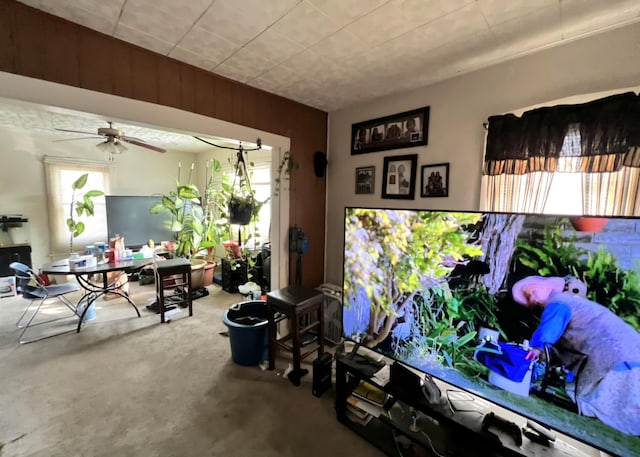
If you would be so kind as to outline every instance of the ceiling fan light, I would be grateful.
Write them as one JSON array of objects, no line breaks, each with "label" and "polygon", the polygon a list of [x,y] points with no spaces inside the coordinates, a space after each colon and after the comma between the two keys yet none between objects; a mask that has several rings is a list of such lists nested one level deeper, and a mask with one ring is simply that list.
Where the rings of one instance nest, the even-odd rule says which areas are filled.
[{"label": "ceiling fan light", "polygon": [[113,154],[120,154],[124,152],[128,149],[122,142],[116,139],[113,144]]},{"label": "ceiling fan light", "polygon": [[103,152],[111,152],[111,148],[112,148],[111,144],[107,141],[104,141],[99,143],[95,146]]}]

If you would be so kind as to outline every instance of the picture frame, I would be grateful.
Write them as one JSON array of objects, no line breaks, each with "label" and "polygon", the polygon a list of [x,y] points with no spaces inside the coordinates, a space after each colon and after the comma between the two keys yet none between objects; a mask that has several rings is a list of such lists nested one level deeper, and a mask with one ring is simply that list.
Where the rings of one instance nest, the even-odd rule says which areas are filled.
[{"label": "picture frame", "polygon": [[384,157],[382,198],[391,199],[414,199],[415,192],[417,165],[417,154],[409,154],[411,155],[393,156]]},{"label": "picture frame", "polygon": [[421,197],[448,197],[449,191],[449,163],[439,163],[435,164],[422,165],[421,169]]},{"label": "picture frame", "polygon": [[421,108],[363,122],[352,124],[351,139],[351,155],[419,146],[428,145],[428,131],[430,107],[426,106]]},{"label": "picture frame", "polygon": [[375,166],[368,166],[364,167],[357,167],[355,175],[355,194],[373,194],[375,191]]}]

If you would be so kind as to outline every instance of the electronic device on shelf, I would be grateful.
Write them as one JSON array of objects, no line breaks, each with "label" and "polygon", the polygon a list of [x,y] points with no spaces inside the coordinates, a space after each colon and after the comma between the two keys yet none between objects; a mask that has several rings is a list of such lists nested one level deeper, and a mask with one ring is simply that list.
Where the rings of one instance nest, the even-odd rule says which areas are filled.
[{"label": "electronic device on shelf", "polygon": [[[598,419],[585,417],[576,412],[573,398],[585,365],[584,356],[551,361],[546,367],[539,361],[516,371],[509,363],[519,363],[517,357],[482,367],[495,375],[488,377],[478,366],[473,354],[483,342],[475,335],[481,326],[495,329],[501,343],[519,345],[530,339],[539,322],[539,315],[514,300],[511,291],[516,282],[527,276],[556,276],[564,281],[565,291],[578,295],[581,288],[571,287],[571,274],[589,278],[588,298],[604,306],[610,304],[623,284],[614,278],[627,278],[627,286],[640,280],[634,249],[640,250],[640,217],[589,218],[599,223],[595,228],[583,228],[581,217],[556,215],[347,207],[344,218],[343,311],[343,338],[359,343],[359,352],[374,351],[397,363],[391,363],[390,390],[400,382],[403,399],[412,398],[415,405],[449,405],[451,418],[482,435],[482,417],[486,432],[496,434],[517,448],[522,442],[522,455],[527,455],[527,445],[545,446],[553,456],[581,454],[555,434],[565,434],[577,440],[587,450],[594,448],[616,455],[633,455],[640,447],[640,437],[628,435]],[[440,396],[440,381],[467,393],[485,405],[474,414],[472,402],[468,402],[469,410],[457,411],[444,393]],[[609,308],[630,323],[637,317],[630,309]],[[590,269],[599,264],[611,275],[599,274],[597,284]],[[487,415],[493,407],[519,419],[500,420],[502,413]],[[640,297],[640,287],[631,292]],[[562,376],[549,377],[560,370]],[[435,378],[439,383],[424,383]]]}]

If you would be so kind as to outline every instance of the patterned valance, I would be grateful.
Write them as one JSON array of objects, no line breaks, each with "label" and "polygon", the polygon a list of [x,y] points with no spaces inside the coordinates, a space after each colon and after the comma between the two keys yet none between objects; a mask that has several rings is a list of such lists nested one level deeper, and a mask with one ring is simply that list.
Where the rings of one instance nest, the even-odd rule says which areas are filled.
[{"label": "patterned valance", "polygon": [[[560,157],[567,157],[573,164],[573,171],[590,172],[601,172],[616,171],[623,167],[640,167],[640,96],[632,92],[607,97],[582,104],[545,107],[527,111],[520,117],[510,114],[489,117],[486,150],[483,175],[520,174],[538,171],[557,172]],[[568,131],[576,129],[579,134],[579,143],[572,147],[563,147]]]}]

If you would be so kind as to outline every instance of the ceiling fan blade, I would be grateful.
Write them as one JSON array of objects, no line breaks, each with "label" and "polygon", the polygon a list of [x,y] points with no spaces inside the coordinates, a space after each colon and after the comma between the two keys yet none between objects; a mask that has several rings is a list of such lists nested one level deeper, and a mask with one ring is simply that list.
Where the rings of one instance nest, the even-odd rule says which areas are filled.
[{"label": "ceiling fan blade", "polygon": [[136,145],[142,147],[158,152],[165,153],[166,151],[165,149],[155,146],[149,144],[129,137],[121,137],[120,140]]},{"label": "ceiling fan blade", "polygon": [[99,139],[103,137],[99,136],[94,136],[96,135],[92,136],[83,137],[75,138],[71,138],[54,140],[51,142],[58,142],[71,141],[87,139]]},{"label": "ceiling fan blade", "polygon": [[77,133],[90,135],[94,135],[95,137],[96,133],[95,132],[91,132],[79,131],[75,130],[63,129],[55,128],[55,130],[64,132]]}]

